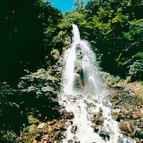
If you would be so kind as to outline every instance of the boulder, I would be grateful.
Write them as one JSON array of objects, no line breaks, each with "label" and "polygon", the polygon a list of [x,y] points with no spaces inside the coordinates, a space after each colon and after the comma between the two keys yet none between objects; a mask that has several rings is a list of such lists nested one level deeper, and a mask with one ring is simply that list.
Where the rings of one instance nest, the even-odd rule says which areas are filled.
[{"label": "boulder", "polygon": [[127,121],[125,122],[123,122],[119,124],[120,131],[125,134],[132,133],[133,133],[134,129],[131,123]]}]

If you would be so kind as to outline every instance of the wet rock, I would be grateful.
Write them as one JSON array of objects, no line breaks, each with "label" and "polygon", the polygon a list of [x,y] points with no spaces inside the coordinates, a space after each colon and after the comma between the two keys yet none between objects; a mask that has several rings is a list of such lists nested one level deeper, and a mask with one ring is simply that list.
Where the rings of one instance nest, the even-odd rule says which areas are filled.
[{"label": "wet rock", "polygon": [[94,132],[96,132],[96,134],[99,130],[99,129],[96,125],[94,128]]},{"label": "wet rock", "polygon": [[117,120],[118,116],[117,113],[112,113],[112,118],[113,120]]},{"label": "wet rock", "polygon": [[43,129],[46,125],[46,123],[42,123],[40,124],[39,124],[37,128],[39,129]]},{"label": "wet rock", "polygon": [[58,121],[55,119],[51,120],[53,121],[46,123],[49,125],[53,125]]},{"label": "wet rock", "polygon": [[134,130],[132,124],[129,122],[127,122],[126,125],[127,128],[130,133],[133,133]]},{"label": "wet rock", "polygon": [[116,121],[120,122],[120,120],[124,118],[123,113],[122,115],[121,113],[117,115],[117,117]]},{"label": "wet rock", "polygon": [[121,132],[125,134],[132,133],[133,133],[134,130],[132,124],[129,122],[122,122],[124,123],[120,123],[119,126]]},{"label": "wet rock", "polygon": [[43,136],[42,137],[42,141],[45,142],[46,141],[47,143],[49,139],[49,135],[48,134]]},{"label": "wet rock", "polygon": [[112,112],[114,113],[118,113],[122,110],[118,109],[112,109]]},{"label": "wet rock", "polygon": [[60,130],[62,131],[66,131],[68,129],[65,127],[61,127]]},{"label": "wet rock", "polygon": [[136,139],[136,143],[143,143],[143,140],[136,138],[135,141]]},{"label": "wet rock", "polygon": [[59,140],[55,140],[55,143],[61,143],[61,141]]},{"label": "wet rock", "polygon": [[64,114],[66,119],[70,119],[74,118],[74,113],[72,112],[67,112]]},{"label": "wet rock", "polygon": [[77,130],[77,126],[72,126],[71,131],[71,133],[74,133],[74,135]]},{"label": "wet rock", "polygon": [[92,103],[87,103],[88,108],[92,107],[96,108],[96,105]]},{"label": "wet rock", "polygon": [[54,132],[54,128],[50,126],[47,128],[47,131],[49,134]]},{"label": "wet rock", "polygon": [[74,143],[72,139],[67,141],[69,142],[67,143]]},{"label": "wet rock", "polygon": [[75,138],[74,141],[74,143],[80,143],[79,139]]},{"label": "wet rock", "polygon": [[92,122],[96,125],[102,125],[104,122],[104,120],[100,118],[97,118]]},{"label": "wet rock", "polygon": [[36,130],[36,126],[37,125],[33,124],[27,128],[29,129],[28,130],[31,132],[35,130]]},{"label": "wet rock", "polygon": [[105,132],[103,131],[98,134],[105,140],[109,140],[110,138],[110,136],[108,132]]},{"label": "wet rock", "polygon": [[34,139],[33,142],[34,143],[38,143],[38,141]]},{"label": "wet rock", "polygon": [[49,143],[53,143],[54,142],[54,138],[50,138],[49,141]]},{"label": "wet rock", "polygon": [[[143,122],[143,113],[142,115],[143,103],[142,105],[143,101],[142,100],[137,98],[134,94],[134,96],[129,95],[131,94],[130,91],[128,91],[120,89],[116,89],[112,95],[110,95],[110,97],[112,104],[111,109],[112,107],[112,118],[121,123],[119,123],[119,126],[121,133],[129,137],[135,138],[141,140],[140,137],[141,136],[137,133],[136,133],[136,129],[139,129],[141,132],[143,128],[142,120]],[[120,109],[120,112],[114,112],[115,110],[113,109]],[[117,101],[119,104],[114,105]],[[139,135],[137,135],[134,137],[135,134],[137,134]]]}]

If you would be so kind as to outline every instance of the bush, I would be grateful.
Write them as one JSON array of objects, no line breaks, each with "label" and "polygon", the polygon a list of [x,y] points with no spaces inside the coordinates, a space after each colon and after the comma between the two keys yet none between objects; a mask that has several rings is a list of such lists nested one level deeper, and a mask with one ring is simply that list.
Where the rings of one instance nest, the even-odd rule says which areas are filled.
[{"label": "bush", "polygon": [[134,62],[133,63],[133,64],[129,66],[129,75],[131,79],[131,81],[139,80],[143,80],[143,61],[142,60],[138,60]]},{"label": "bush", "polygon": [[[16,120],[15,122],[15,117],[13,116],[17,116],[18,119],[19,107],[20,107],[19,102],[19,92],[16,90],[12,88],[5,82],[4,83],[0,83],[0,123],[1,129],[4,127],[9,127],[10,125],[10,127],[17,124]],[[5,123],[5,126],[4,125]]]},{"label": "bush", "polygon": [[37,72],[29,74],[22,78],[21,79],[20,83],[18,85],[18,89],[14,89],[5,82],[4,83],[0,83],[0,143],[9,143],[14,142],[16,136],[19,136],[21,130],[22,132],[23,128],[24,127],[25,127],[32,123],[36,123],[49,120],[60,117],[60,112],[59,114],[58,109],[59,105],[57,100],[56,100],[59,89],[58,79],[54,77],[49,75],[47,71],[43,69],[41,69],[37,71]]},{"label": "bush", "polygon": [[104,71],[100,72],[100,74],[103,80],[109,85],[113,85],[121,81],[122,80],[121,77],[112,75],[110,73],[106,72],[102,72]]},{"label": "bush", "polygon": [[17,136],[15,132],[13,131],[8,131],[4,132],[1,132],[1,134],[3,134],[1,138],[2,143],[14,143]]},{"label": "bush", "polygon": [[20,106],[19,102],[20,96],[19,91],[16,90],[12,88],[5,82],[1,83],[0,84],[0,141],[5,142],[13,142],[13,141],[16,136],[16,132],[17,134],[19,133],[21,124],[22,124],[20,116]]}]

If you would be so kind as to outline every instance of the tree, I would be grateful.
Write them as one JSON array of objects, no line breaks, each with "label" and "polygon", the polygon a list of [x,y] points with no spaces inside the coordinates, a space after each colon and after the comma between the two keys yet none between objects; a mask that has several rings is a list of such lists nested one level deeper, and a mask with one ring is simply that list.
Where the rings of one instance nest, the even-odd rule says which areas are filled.
[{"label": "tree", "polygon": [[[0,32],[0,63],[1,67],[0,74],[0,81],[7,81],[13,84],[18,80],[18,78],[24,74],[23,69],[28,69],[32,71],[33,71],[39,67],[44,66],[45,55],[51,50],[50,45],[51,41],[50,40],[53,36],[53,34],[56,30],[57,25],[60,20],[61,16],[61,13],[48,2],[44,2],[43,0],[24,0],[20,1],[14,0],[13,1],[9,0],[1,0],[0,3]],[[47,33],[46,34],[47,29],[49,29]],[[48,36],[49,41],[45,39],[47,39]],[[52,32],[53,28],[55,30]]]},{"label": "tree", "polygon": [[75,6],[75,10],[79,10],[83,8],[84,6],[84,0],[75,0],[74,2]]},{"label": "tree", "polygon": [[142,23],[143,18],[141,12],[143,9],[143,5],[142,0],[138,1],[128,0],[108,0],[104,1],[102,0],[99,1],[95,0],[91,0],[86,4],[85,8],[87,11],[86,17],[80,23],[80,27],[81,31],[83,31],[81,35],[86,39],[88,39],[91,43],[98,54],[100,59],[101,59],[101,65],[103,69],[111,73],[112,74],[119,75],[123,77],[127,77],[125,76],[130,75],[135,78],[134,79],[134,80],[141,79],[142,75],[143,74],[139,74],[143,71],[142,70],[138,71],[138,76],[134,76],[132,75],[136,73],[135,72],[131,72],[134,67],[137,67],[136,64],[137,63],[139,64],[142,58],[142,56],[135,56],[138,55],[142,55],[143,49],[143,42],[142,44],[143,39],[142,30],[143,30]]}]

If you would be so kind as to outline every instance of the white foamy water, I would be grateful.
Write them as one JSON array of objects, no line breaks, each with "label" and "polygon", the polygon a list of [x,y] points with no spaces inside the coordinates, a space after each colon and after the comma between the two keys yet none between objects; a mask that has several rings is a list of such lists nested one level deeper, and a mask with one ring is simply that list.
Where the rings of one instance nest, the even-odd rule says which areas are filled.
[{"label": "white foamy water", "polygon": [[[88,42],[80,39],[80,34],[77,26],[73,24],[73,42],[70,48],[65,52],[64,57],[62,77],[62,84],[63,86],[61,94],[59,96],[59,103],[65,106],[66,110],[74,113],[74,118],[67,122],[67,130],[65,133],[65,139],[61,142],[66,143],[122,143],[135,143],[133,139],[126,138],[121,134],[118,127],[118,123],[112,119],[110,106],[112,105],[107,99],[108,92],[105,87],[105,86],[100,77],[99,74],[98,66],[94,52],[92,51]],[[101,125],[97,126],[99,131],[95,131],[92,123],[94,119],[99,113],[102,120]],[[108,134],[103,137],[100,133]]]}]

